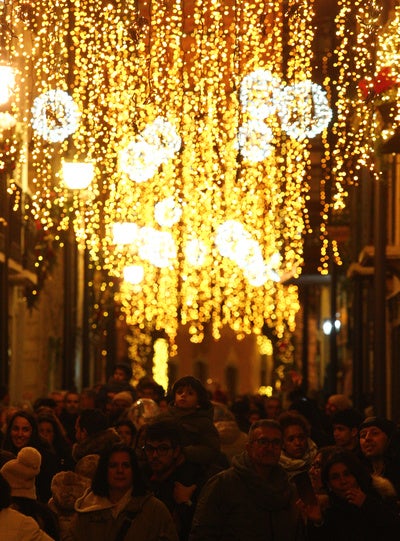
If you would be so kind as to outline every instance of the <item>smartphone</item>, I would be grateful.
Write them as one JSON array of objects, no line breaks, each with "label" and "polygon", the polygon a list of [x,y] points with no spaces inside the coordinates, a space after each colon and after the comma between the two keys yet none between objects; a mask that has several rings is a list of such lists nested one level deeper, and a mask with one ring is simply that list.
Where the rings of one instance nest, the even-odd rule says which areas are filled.
[{"label": "smartphone", "polygon": [[317,499],[316,495],[312,486],[311,480],[308,474],[309,473],[305,471],[294,475],[291,479],[296,486],[299,498],[307,505],[317,505]]}]

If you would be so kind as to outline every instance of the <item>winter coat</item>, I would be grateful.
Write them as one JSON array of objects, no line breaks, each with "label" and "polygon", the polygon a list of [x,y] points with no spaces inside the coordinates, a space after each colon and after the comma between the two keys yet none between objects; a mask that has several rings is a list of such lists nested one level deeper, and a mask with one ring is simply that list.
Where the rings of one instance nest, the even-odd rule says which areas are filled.
[{"label": "winter coat", "polygon": [[117,443],[121,443],[121,439],[120,437],[114,428],[108,428],[89,436],[81,442],[73,445],[72,453],[73,459],[77,462],[86,455],[91,454],[100,454],[110,448]]},{"label": "winter coat", "polygon": [[304,541],[304,526],[298,510],[295,504],[295,495],[284,471],[279,465],[273,466],[268,480],[262,479],[255,470],[246,452],[233,458],[232,466],[211,478],[204,487],[199,498],[192,525],[189,541]]},{"label": "winter coat", "polygon": [[324,517],[322,525],[318,526],[308,523],[308,541],[375,541],[379,539],[386,541],[397,541],[400,536],[400,520],[395,500],[395,491],[392,484],[388,480],[378,476],[373,476],[372,480],[373,486],[362,506],[358,507],[331,493],[329,495],[329,504],[324,512]]},{"label": "winter coat", "polygon": [[52,538],[40,529],[37,523],[33,518],[27,516],[9,507],[4,509],[0,510],[0,539],[7,541],[53,541]]},{"label": "winter coat", "polygon": [[51,487],[52,491],[52,497],[49,501],[48,506],[56,516],[58,520],[60,536],[60,541],[67,541],[69,538],[69,533],[72,526],[75,515],[76,515],[75,506],[76,501],[87,491],[91,484],[91,480],[76,473],[71,471],[59,472],[53,479]]},{"label": "winter coat", "polygon": [[156,420],[173,419],[182,428],[183,436],[183,451],[187,460],[193,462],[200,464],[206,467],[218,460],[220,452],[220,440],[218,432],[213,421],[213,407],[211,404],[209,408],[199,408],[187,410],[182,409],[172,405],[168,405],[168,412],[160,415]]},{"label": "winter coat", "polygon": [[[71,532],[71,541],[115,541],[117,534],[125,520],[131,521],[123,541],[178,541],[178,536],[171,516],[165,505],[151,494],[143,496],[128,496],[127,503],[120,512],[116,511],[118,504],[113,504],[106,498],[98,496],[89,490],[76,503],[75,507],[77,514]],[[117,515],[114,519],[113,513]]]},{"label": "winter coat", "polygon": [[11,500],[13,508],[27,516],[32,517],[43,531],[47,533],[52,539],[59,541],[59,528],[56,515],[52,512],[46,503],[29,498],[12,496]]}]

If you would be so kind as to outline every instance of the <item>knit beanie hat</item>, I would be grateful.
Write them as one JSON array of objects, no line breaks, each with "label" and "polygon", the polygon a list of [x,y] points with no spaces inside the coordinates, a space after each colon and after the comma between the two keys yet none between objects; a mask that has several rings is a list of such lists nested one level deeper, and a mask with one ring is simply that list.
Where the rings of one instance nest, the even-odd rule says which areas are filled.
[{"label": "knit beanie hat", "polygon": [[369,417],[364,420],[359,427],[359,431],[369,427],[377,427],[385,433],[390,440],[395,430],[395,423],[388,419],[382,417],[374,416],[373,417]]},{"label": "knit beanie hat", "polygon": [[74,470],[78,475],[85,477],[92,480],[96,471],[100,456],[99,454],[88,454],[81,458],[76,464]]},{"label": "knit beanie hat", "polygon": [[0,471],[3,476],[11,486],[11,493],[12,497],[23,497],[32,499],[36,499],[36,492],[35,481],[36,477],[39,473],[41,464],[41,455],[35,448],[29,447],[24,447],[19,452],[16,458],[8,461],[3,466]]}]

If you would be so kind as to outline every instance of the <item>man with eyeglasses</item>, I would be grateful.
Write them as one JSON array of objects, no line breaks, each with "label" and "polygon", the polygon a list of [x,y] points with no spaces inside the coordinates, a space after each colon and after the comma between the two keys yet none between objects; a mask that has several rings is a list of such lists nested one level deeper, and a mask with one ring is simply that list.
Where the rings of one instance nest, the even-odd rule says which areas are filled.
[{"label": "man with eyeglasses", "polygon": [[282,428],[276,420],[268,419],[261,419],[252,424],[249,431],[249,439],[246,450],[242,454],[235,457],[230,468],[217,474],[208,481],[201,492],[193,521],[189,541],[303,541],[305,538],[303,522],[295,502],[296,498],[294,490],[287,477],[286,473],[279,463],[282,446]]},{"label": "man with eyeglasses", "polygon": [[205,482],[203,469],[200,465],[187,461],[183,453],[180,429],[175,422],[168,420],[162,420],[148,424],[145,429],[144,444],[142,449],[145,457],[145,472],[154,495],[166,505],[175,521],[180,541],[187,541],[198,495],[200,488]]}]

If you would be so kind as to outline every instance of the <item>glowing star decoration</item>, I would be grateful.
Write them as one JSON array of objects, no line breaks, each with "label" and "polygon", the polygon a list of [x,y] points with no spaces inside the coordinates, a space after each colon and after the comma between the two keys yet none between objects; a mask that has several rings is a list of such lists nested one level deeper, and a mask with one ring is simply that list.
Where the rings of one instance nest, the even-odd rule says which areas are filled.
[{"label": "glowing star decoration", "polygon": [[252,118],[262,120],[275,113],[281,84],[279,78],[273,75],[269,70],[257,69],[244,77],[240,87],[240,100],[243,111],[247,111]]},{"label": "glowing star decoration", "polygon": [[238,146],[243,157],[250,162],[253,163],[261,162],[271,154],[274,148],[272,144],[273,138],[273,131],[261,120],[255,120],[251,119],[240,126],[238,132]]},{"label": "glowing star decoration", "polygon": [[131,284],[135,284],[135,285],[139,284],[143,281],[144,277],[144,270],[142,266],[140,265],[130,265],[123,268],[123,276],[125,281]]},{"label": "glowing star decoration", "polygon": [[158,116],[151,124],[147,125],[141,133],[136,136],[120,153],[120,169],[127,174],[130,179],[139,183],[147,181],[155,175],[161,165],[167,163],[175,154],[180,149],[182,141],[175,128],[169,121]]},{"label": "glowing star decoration", "polygon": [[172,265],[177,256],[177,248],[173,238],[169,232],[159,231],[151,227],[143,227],[140,232],[141,240],[141,244],[139,248],[139,256],[153,265],[160,268],[168,267]]},{"label": "glowing star decoration", "polygon": [[201,267],[205,262],[206,256],[208,255],[209,251],[207,247],[201,240],[197,239],[192,239],[187,242],[186,246],[184,251],[187,262],[191,265],[195,267]]},{"label": "glowing star decoration", "polygon": [[173,197],[169,197],[159,202],[155,205],[154,212],[155,218],[158,224],[163,227],[171,227],[179,221],[181,217],[182,213],[182,209],[178,206]]},{"label": "glowing star decoration", "polygon": [[321,86],[308,80],[299,83],[287,86],[281,90],[281,96],[278,114],[281,120],[283,130],[291,137],[300,141],[305,139],[314,137],[323,131],[329,124],[332,118],[332,111],[329,105],[326,93]]},{"label": "glowing star decoration", "polygon": [[54,143],[63,141],[77,130],[79,123],[80,114],[78,106],[67,92],[57,89],[52,89],[36,97],[33,103],[32,110],[32,128],[45,140]]}]

